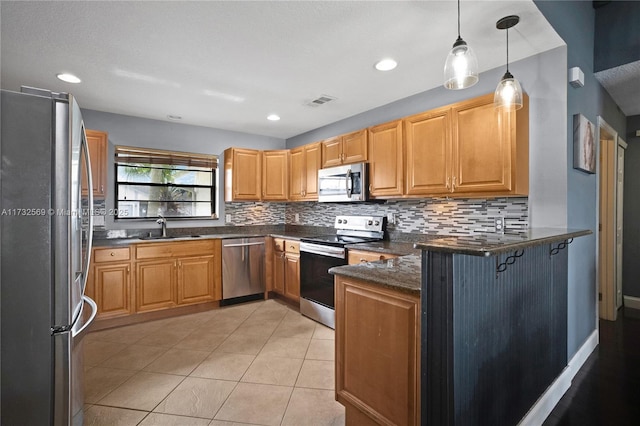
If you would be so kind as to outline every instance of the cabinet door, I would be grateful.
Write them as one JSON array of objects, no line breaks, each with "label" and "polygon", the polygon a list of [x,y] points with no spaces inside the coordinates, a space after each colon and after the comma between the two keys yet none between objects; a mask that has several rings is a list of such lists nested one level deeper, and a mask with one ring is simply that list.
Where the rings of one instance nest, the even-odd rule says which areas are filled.
[{"label": "cabinet door", "polygon": [[388,290],[368,284],[364,281],[349,279],[337,276],[336,283],[336,392],[338,401],[357,407],[380,424],[419,425],[420,395],[419,365],[420,319],[419,298]]},{"label": "cabinet door", "polygon": [[342,136],[342,163],[346,164],[367,161],[367,153],[368,149],[367,138],[367,129],[362,129],[362,130],[347,134]]},{"label": "cabinet door", "polygon": [[[97,198],[105,198],[106,193],[107,145],[108,135],[104,132],[93,130],[86,130],[86,137],[89,150],[91,165],[93,192],[93,196]],[[82,173],[82,194],[86,195],[88,191],[88,184],[84,173]]]},{"label": "cabinet door", "polygon": [[176,305],[175,284],[175,269],[177,261],[172,259],[151,261],[138,262],[136,269],[136,309],[138,312],[143,311],[150,311],[173,307]]},{"label": "cabinet door", "polygon": [[271,151],[262,151],[262,199],[274,201],[286,201],[288,197],[288,160],[289,150],[275,150]]},{"label": "cabinet door", "polygon": [[225,149],[225,201],[258,201],[261,197],[261,152],[258,150],[235,148]]},{"label": "cabinet door", "polygon": [[342,141],[340,135],[323,141],[322,144],[322,168],[341,165],[342,163]]},{"label": "cabinet door", "polygon": [[282,295],[286,294],[285,293],[285,253],[281,251],[274,251],[273,258],[273,291]]},{"label": "cabinet door", "polygon": [[405,178],[405,195],[430,195],[447,193],[451,192],[451,131],[450,108],[444,108],[413,116],[404,119],[406,159]]},{"label": "cabinet door", "polygon": [[180,305],[207,302],[215,300],[214,289],[214,256],[201,256],[177,259],[177,303]]},{"label": "cabinet door", "polygon": [[378,197],[401,196],[403,191],[402,178],[403,171],[402,140],[402,120],[399,120],[375,126],[369,129],[369,153],[370,175],[370,195],[373,197]]},{"label": "cabinet door", "polygon": [[321,167],[322,157],[321,143],[313,143],[305,146],[304,155],[304,161],[305,165],[303,170],[304,178],[303,176],[304,188],[303,198],[306,200],[318,200],[318,171]]},{"label": "cabinet door", "polygon": [[294,301],[299,301],[300,297],[300,267],[299,263],[300,259],[300,255],[286,252],[285,257],[285,296]]},{"label": "cabinet door", "polygon": [[306,171],[305,168],[305,147],[298,147],[290,151],[289,163],[290,167],[289,180],[289,200],[299,200],[303,199],[304,189],[304,179]]},{"label": "cabinet door", "polygon": [[98,264],[94,266],[94,292],[95,300],[98,306],[97,318],[107,318],[131,314],[130,279],[130,263],[117,263],[115,264]]},{"label": "cabinet door", "polygon": [[453,181],[454,191],[463,193],[484,192],[509,192],[512,188],[512,167],[513,163],[511,142],[511,113],[500,112],[494,107],[492,96],[486,96],[455,106],[452,111],[453,115],[454,166]]}]

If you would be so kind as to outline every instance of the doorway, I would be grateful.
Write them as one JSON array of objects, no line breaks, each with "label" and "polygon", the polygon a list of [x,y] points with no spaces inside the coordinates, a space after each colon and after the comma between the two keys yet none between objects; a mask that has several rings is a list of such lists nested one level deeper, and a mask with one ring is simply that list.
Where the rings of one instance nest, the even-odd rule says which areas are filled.
[{"label": "doorway", "polygon": [[599,315],[601,319],[616,321],[618,309],[622,306],[622,246],[623,224],[623,206],[624,196],[623,192],[624,174],[624,151],[627,145],[622,139],[618,138],[617,132],[600,117],[598,118],[599,162],[599,214],[598,257],[598,285]]}]

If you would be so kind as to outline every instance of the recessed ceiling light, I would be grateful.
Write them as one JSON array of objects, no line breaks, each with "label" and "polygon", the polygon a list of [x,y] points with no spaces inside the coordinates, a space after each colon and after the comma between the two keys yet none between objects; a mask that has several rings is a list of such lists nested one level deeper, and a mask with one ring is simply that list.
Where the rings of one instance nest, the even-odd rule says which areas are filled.
[{"label": "recessed ceiling light", "polygon": [[267,119],[271,121],[276,121],[280,120],[280,116],[279,116],[275,114],[270,114],[272,115],[267,116]]},{"label": "recessed ceiling light", "polygon": [[66,73],[59,73],[61,74],[57,74],[57,78],[63,81],[68,83],[72,83],[77,84],[75,83],[80,83],[81,81],[78,77],[72,74]]},{"label": "recessed ceiling light", "polygon": [[397,63],[395,60],[388,58],[389,59],[385,59],[381,60],[375,64],[375,68],[380,71],[389,71],[394,69],[397,67]]},{"label": "recessed ceiling light", "polygon": [[178,121],[182,119],[182,117],[181,116],[173,115],[167,115],[167,117],[169,120]]}]

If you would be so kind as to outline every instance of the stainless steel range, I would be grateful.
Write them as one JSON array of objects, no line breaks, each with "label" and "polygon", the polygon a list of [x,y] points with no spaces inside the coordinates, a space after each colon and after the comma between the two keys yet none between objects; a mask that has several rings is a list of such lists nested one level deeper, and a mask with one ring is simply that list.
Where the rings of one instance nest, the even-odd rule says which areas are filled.
[{"label": "stainless steel range", "polygon": [[383,218],[378,216],[336,216],[334,226],[337,230],[336,235],[322,236],[301,239],[300,250],[301,259],[300,264],[300,312],[306,316],[330,327],[335,328],[334,280],[332,275],[327,272],[330,268],[347,264],[347,254],[346,245],[382,240],[383,236]]}]

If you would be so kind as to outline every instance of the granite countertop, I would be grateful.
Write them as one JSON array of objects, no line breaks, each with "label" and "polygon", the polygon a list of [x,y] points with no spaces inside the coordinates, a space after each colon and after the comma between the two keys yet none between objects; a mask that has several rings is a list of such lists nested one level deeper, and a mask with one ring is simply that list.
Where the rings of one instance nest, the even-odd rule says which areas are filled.
[{"label": "granite countertop", "polygon": [[132,244],[169,242],[182,241],[194,241],[206,239],[222,239],[245,238],[270,236],[292,240],[298,240],[309,237],[319,235],[318,233],[311,234],[306,231],[283,231],[285,232],[265,233],[229,233],[211,234],[192,236],[194,235],[179,236],[168,238],[145,239],[132,237],[124,238],[93,239],[93,247],[102,247],[126,245]]},{"label": "granite countertop", "polygon": [[334,267],[329,269],[329,273],[362,280],[379,285],[382,287],[409,294],[419,296],[421,289],[421,256],[417,254],[408,255],[386,260],[380,261]]},{"label": "granite countertop", "polygon": [[415,247],[420,250],[483,256],[489,256],[524,249],[543,244],[549,244],[591,234],[591,230],[583,230],[560,228],[531,228],[526,232],[511,234],[492,234],[488,233],[465,236],[451,236],[431,239],[425,242],[416,243]]},{"label": "granite countertop", "polygon": [[152,239],[134,238],[121,238],[99,239],[93,239],[93,247],[103,247],[124,245],[168,242],[185,241],[195,241],[209,239],[226,239],[241,238],[262,237],[266,235],[262,234],[208,234],[210,235],[186,236],[182,236],[167,238],[156,238]]}]

